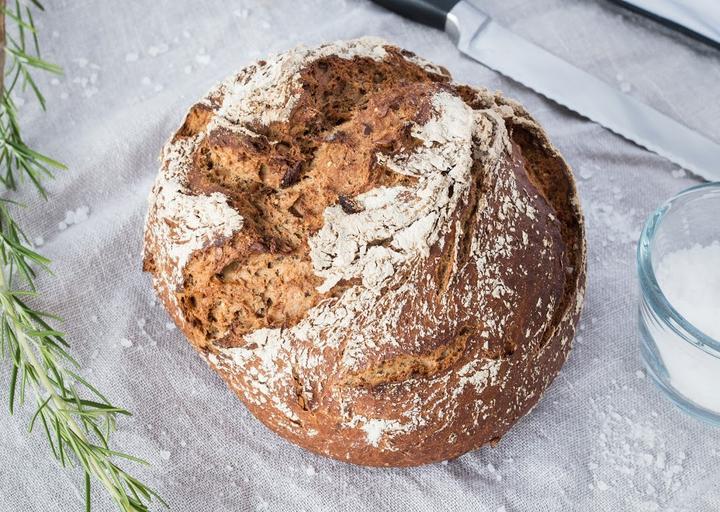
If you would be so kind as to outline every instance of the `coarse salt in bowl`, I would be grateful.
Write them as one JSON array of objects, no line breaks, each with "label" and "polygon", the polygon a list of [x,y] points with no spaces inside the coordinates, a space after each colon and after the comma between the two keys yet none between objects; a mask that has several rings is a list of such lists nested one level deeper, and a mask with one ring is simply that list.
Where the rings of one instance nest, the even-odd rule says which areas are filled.
[{"label": "coarse salt in bowl", "polygon": [[637,259],[641,296],[639,310],[641,338],[641,354],[648,371],[658,385],[677,405],[690,414],[720,426],[720,181],[693,187],[682,192],[657,209],[646,222],[638,244]]}]

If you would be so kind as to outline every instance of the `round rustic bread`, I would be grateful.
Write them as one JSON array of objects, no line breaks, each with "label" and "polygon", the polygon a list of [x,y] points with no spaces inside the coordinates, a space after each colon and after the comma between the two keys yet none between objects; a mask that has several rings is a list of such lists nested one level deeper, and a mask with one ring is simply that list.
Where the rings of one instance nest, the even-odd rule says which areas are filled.
[{"label": "round rustic bread", "polygon": [[535,404],[567,358],[582,303],[585,281],[585,246],[583,220],[571,171],[539,126],[520,105],[497,94],[453,83],[447,71],[380,40],[367,38],[308,48],[303,47],[254,63],[215,87],[189,111],[184,123],[164,149],[146,223],[144,264],[164,305],[194,346],[262,422],[286,439],[315,452],[354,463],[379,466],[408,466],[448,459],[497,440]]}]

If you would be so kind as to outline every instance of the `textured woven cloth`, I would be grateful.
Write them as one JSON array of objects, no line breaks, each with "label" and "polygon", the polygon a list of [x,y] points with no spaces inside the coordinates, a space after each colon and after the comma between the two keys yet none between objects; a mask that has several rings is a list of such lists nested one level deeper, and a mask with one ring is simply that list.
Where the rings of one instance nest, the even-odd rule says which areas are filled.
[{"label": "textured woven cloth", "polygon": [[[48,185],[51,200],[43,203],[27,185],[16,196],[28,206],[18,214],[27,230],[51,259],[55,275],[41,278],[42,308],[58,313],[84,373],[115,402],[135,412],[132,419],[121,419],[113,445],[150,461],[152,466],[132,469],[158,490],[175,511],[421,511],[598,511],[639,510],[708,511],[720,509],[720,432],[678,411],[648,380],[639,362],[634,249],[645,216],[679,190],[699,182],[673,164],[622,139],[458,54],[445,34],[406,21],[364,0],[164,1],[124,2],[55,0],[39,20],[45,57],[64,66],[65,76],[39,78],[49,103],[45,115],[29,99],[20,109],[29,142],[70,166]],[[148,192],[157,170],[159,149],[181,121],[187,107],[217,81],[255,59],[303,43],[308,44],[375,34],[447,67],[457,80],[501,90],[524,103],[543,124],[576,172],[587,220],[589,243],[588,293],[575,347],[564,369],[534,411],[518,423],[496,448],[485,448],[446,463],[411,469],[366,469],[322,458],[292,446],[263,427],[192,350],[155,300],[148,276],[140,272],[142,231]],[[483,9],[520,34],[718,141],[720,136],[720,52],[597,0],[482,0]],[[0,412],[0,512],[82,510],[82,475],[52,462],[42,431],[27,435],[28,412],[11,417]],[[96,488],[95,511],[115,510],[107,498]],[[9,378],[5,362],[0,375],[3,402]]]}]

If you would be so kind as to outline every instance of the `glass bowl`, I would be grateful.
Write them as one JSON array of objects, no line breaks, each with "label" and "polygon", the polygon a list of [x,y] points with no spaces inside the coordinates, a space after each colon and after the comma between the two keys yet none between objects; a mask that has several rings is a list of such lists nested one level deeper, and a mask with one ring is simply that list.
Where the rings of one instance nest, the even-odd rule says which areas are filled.
[{"label": "glass bowl", "polygon": [[[678,194],[655,211],[648,219],[641,234],[637,251],[637,263],[640,287],[639,322],[641,337],[641,355],[649,374],[670,399],[681,408],[692,415],[720,426],[720,342],[699,329],[684,317],[670,302],[661,288],[656,277],[658,266],[668,254],[700,244],[706,246],[720,239],[720,181],[692,187]],[[691,271],[702,272],[702,268],[696,268]],[[720,305],[717,312],[720,323]]]}]

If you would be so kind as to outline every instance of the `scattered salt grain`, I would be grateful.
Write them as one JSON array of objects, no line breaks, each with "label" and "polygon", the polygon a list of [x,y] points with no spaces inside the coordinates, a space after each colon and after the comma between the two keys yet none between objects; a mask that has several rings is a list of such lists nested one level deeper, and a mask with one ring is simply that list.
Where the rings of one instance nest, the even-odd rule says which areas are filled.
[{"label": "scattered salt grain", "polygon": [[620,85],[620,90],[624,93],[629,93],[632,89],[632,87],[630,83],[626,82],[621,82]]},{"label": "scattered salt grain", "polygon": [[168,45],[164,43],[154,46],[150,46],[147,51],[148,55],[152,56],[150,57],[155,57],[168,51],[169,49]]},{"label": "scattered salt grain", "polygon": [[33,245],[36,247],[41,247],[43,244],[44,246],[44,240],[42,236],[37,236],[33,241]]},{"label": "scattered salt grain", "polygon": [[84,58],[76,58],[72,60],[81,68],[85,68],[88,64],[88,59]]},{"label": "scattered salt grain", "polygon": [[181,440],[180,443],[179,443],[181,447],[185,447],[187,446],[187,442],[183,440]]},{"label": "scattered salt grain", "polygon": [[130,340],[126,338],[121,338],[119,342],[120,345],[124,348],[129,348],[133,346],[133,342]]},{"label": "scattered salt grain", "polygon": [[305,471],[308,476],[312,476],[316,475],[316,471],[314,467],[312,466],[307,466]]},{"label": "scattered salt grain", "polygon": [[63,100],[69,99],[68,98],[69,96],[67,92],[63,92],[60,94],[60,98]]},{"label": "scattered salt grain", "polygon": [[503,505],[496,509],[496,512],[507,512],[507,510],[505,506]]},{"label": "scattered salt grain", "polygon": [[125,59],[128,62],[133,62],[138,60],[140,58],[139,57],[138,53],[132,52],[126,54]]},{"label": "scattered salt grain", "polygon": [[639,379],[643,379],[645,378],[645,374],[643,370],[638,370],[635,372],[635,376]]},{"label": "scattered salt grain", "polygon": [[161,84],[155,84],[153,88],[155,92],[159,92],[163,90],[164,86]]},{"label": "scattered salt grain", "polygon": [[446,466],[447,466],[449,462],[447,460],[443,460],[442,462],[441,460],[441,465]]},{"label": "scattered salt grain", "polygon": [[151,79],[147,76],[143,76],[145,77],[142,77],[141,82],[142,85],[151,85],[152,83]]},{"label": "scattered salt grain", "polygon": [[605,491],[609,489],[609,488],[608,484],[601,480],[597,482],[597,486],[598,490],[603,491]]},{"label": "scattered salt grain", "polygon": [[681,178],[686,176],[686,172],[684,169],[680,168],[677,169],[671,172],[671,175],[675,178]]},{"label": "scattered salt grain", "polygon": [[78,224],[88,219],[90,210],[88,206],[81,206],[74,210],[70,210],[66,211],[64,220],[59,223],[58,227],[61,231],[66,229],[70,226]]},{"label": "scattered salt grain", "polygon": [[588,169],[587,167],[583,167],[580,171],[580,177],[585,180],[588,180],[592,178],[593,174],[594,174],[592,170]]},{"label": "scattered salt grain", "polygon": [[204,65],[210,64],[209,63],[211,59],[209,55],[202,53],[204,54],[199,54],[195,57],[195,61],[199,64]]},{"label": "scattered salt grain", "polygon": [[166,322],[165,325],[165,329],[168,331],[172,331],[176,329],[176,327],[174,323],[170,322]]},{"label": "scattered salt grain", "polygon": [[492,463],[488,463],[487,465],[487,469],[490,473],[494,473],[496,470],[495,466]]},{"label": "scattered salt grain", "polygon": [[183,69],[185,73],[186,74],[190,74],[192,71],[192,67],[190,65],[186,65]]},{"label": "scattered salt grain", "polygon": [[50,81],[51,85],[56,86],[60,84],[60,80],[57,78],[52,78]]},{"label": "scattered salt grain", "polygon": [[141,318],[137,320],[137,326],[143,331],[146,324],[146,319],[142,318]]},{"label": "scattered salt grain", "polygon": [[246,19],[248,18],[250,13],[249,9],[245,8],[241,9],[238,9],[233,11],[233,15],[241,19]]},{"label": "scattered salt grain", "polygon": [[159,453],[160,456],[163,460],[168,461],[170,458],[171,454],[170,452],[165,450],[161,450]]},{"label": "scattered salt grain", "polygon": [[84,221],[88,219],[89,215],[89,207],[85,206],[80,206],[74,213],[71,217],[71,221],[74,225]]},{"label": "scattered salt grain", "polygon": [[96,315],[92,315],[94,316],[91,316],[91,321],[95,323],[99,322],[98,321],[98,317]]},{"label": "scattered salt grain", "polygon": [[82,93],[83,97],[89,98],[93,96],[98,93],[99,89],[93,85],[97,82],[97,74],[95,73],[87,77],[83,76],[75,77],[72,81],[73,84],[77,84],[83,89]]}]

